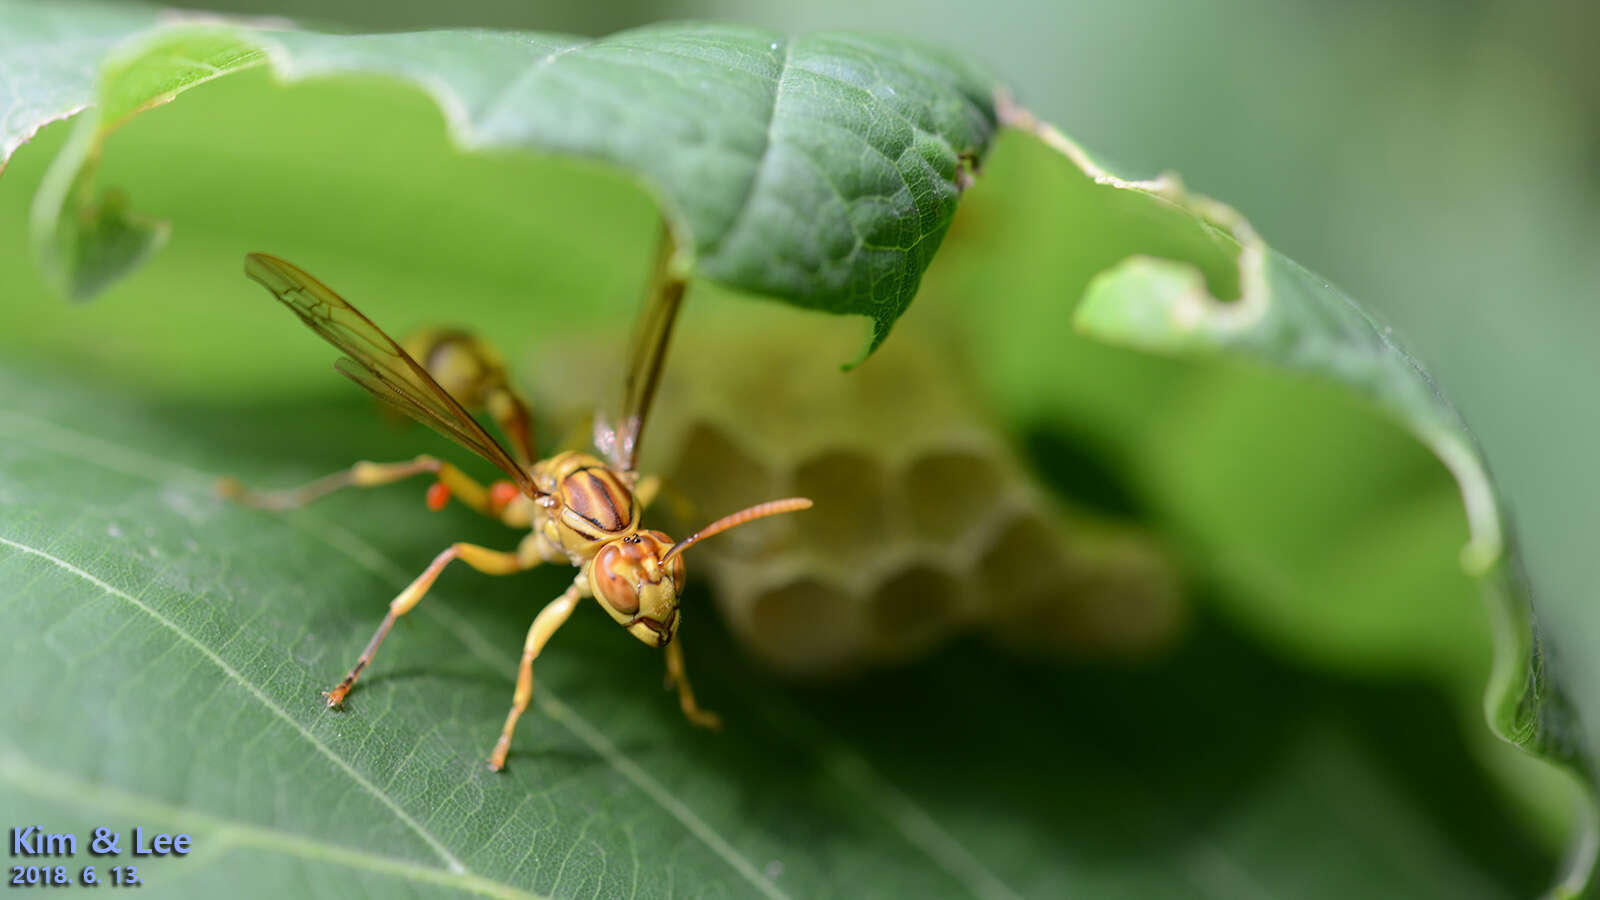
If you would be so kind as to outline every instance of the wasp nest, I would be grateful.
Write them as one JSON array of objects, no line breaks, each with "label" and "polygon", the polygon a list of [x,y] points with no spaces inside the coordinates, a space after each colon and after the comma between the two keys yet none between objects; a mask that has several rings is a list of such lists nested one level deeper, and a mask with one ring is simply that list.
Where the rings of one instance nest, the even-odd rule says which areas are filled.
[{"label": "wasp nest", "polygon": [[[1009,443],[966,393],[958,371],[936,343],[902,328],[869,361],[847,374],[838,367],[839,319],[785,313],[781,329],[680,326],[643,443],[643,469],[664,475],[666,487],[646,520],[680,538],[719,515],[768,499],[801,494],[816,501],[812,510],[753,523],[696,546],[689,560],[690,577],[708,575],[725,620],[747,648],[774,668],[798,676],[833,675],[922,655],[957,633],[977,629],[1013,647],[1102,656],[1135,656],[1165,644],[1180,624],[1182,607],[1172,564],[1147,535],[1132,527],[1072,509],[1036,482]],[[537,396],[545,412],[576,417],[605,399],[577,377],[587,360],[611,358],[615,337],[587,345],[569,340],[540,354]]]}]

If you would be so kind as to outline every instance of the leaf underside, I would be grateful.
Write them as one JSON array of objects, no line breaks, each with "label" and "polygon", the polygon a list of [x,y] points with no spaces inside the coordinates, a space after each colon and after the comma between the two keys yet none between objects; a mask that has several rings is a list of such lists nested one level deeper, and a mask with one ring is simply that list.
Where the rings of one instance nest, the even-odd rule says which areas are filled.
[{"label": "leaf underside", "polygon": [[[87,72],[115,45],[119,51],[97,91],[87,79],[68,80],[47,105],[10,117],[0,134],[1,165],[37,124],[99,99],[97,115],[83,121],[84,139],[58,166],[57,188],[35,213],[55,221],[44,256],[74,295],[89,295],[143,260],[162,240],[157,226],[135,222],[121,206],[89,200],[93,158],[106,131],[141,109],[226,73],[269,62],[280,76],[297,79],[359,73],[394,76],[424,87],[443,109],[459,144],[477,151],[523,149],[598,161],[635,174],[657,198],[680,243],[681,266],[733,287],[811,308],[866,316],[874,322],[869,348],[881,342],[912,297],[950,222],[969,170],[981,160],[995,132],[994,81],[954,56],[897,41],[845,34],[818,34],[789,38],[757,28],[696,24],[652,26],[597,39],[527,33],[452,31],[360,36],[171,25],[82,45],[71,26],[84,12],[25,6],[10,13],[23,21],[10,47],[0,37],[0,57],[14,57],[23,65],[65,54]],[[80,205],[77,214],[62,215],[59,207]]]}]

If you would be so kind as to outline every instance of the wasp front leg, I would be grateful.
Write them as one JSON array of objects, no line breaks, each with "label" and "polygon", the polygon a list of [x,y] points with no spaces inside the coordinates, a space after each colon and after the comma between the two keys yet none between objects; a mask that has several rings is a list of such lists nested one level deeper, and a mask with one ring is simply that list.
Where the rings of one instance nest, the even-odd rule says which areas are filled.
[{"label": "wasp front leg", "polygon": [[456,543],[439,554],[429,566],[409,585],[391,601],[388,613],[351,670],[333,689],[324,693],[329,708],[340,706],[365,668],[369,665],[377,650],[397,619],[412,610],[431,587],[444,568],[453,560],[460,559],[478,571],[493,575],[510,575],[538,565],[541,560],[522,557],[513,552],[497,551],[467,543]]},{"label": "wasp front leg", "polygon": [[685,668],[681,639],[668,644],[666,648],[667,686],[676,688],[683,713],[693,725],[714,730],[721,730],[721,717],[715,713],[699,707],[693,693]]},{"label": "wasp front leg", "polygon": [[507,716],[502,732],[489,759],[490,770],[503,771],[517,722],[531,700],[533,686],[531,666],[550,638],[567,620],[578,604],[587,593],[585,576],[581,572],[565,592],[545,606],[536,617],[527,634],[520,663],[512,707]]}]

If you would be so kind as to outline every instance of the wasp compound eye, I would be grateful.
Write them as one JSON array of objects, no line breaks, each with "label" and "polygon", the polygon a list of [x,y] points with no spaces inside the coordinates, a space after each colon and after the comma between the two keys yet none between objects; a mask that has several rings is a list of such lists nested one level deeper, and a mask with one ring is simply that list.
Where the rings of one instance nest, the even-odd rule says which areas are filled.
[{"label": "wasp compound eye", "polygon": [[613,614],[630,617],[637,613],[640,607],[638,584],[640,579],[639,560],[627,552],[633,546],[620,541],[608,544],[597,554],[591,569],[590,579],[593,592]]}]

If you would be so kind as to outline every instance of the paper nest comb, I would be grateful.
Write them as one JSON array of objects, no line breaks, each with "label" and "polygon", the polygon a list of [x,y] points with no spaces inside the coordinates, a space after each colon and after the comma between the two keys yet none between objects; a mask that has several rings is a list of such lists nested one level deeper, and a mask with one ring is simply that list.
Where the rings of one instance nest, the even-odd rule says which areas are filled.
[{"label": "paper nest comb", "polygon": [[[800,495],[814,499],[814,509],[749,526],[698,546],[690,563],[691,579],[708,578],[726,623],[752,654],[780,672],[796,676],[832,676],[921,656],[959,632],[979,631],[1017,649],[1095,657],[1137,657],[1169,644],[1183,622],[1183,604],[1174,565],[1141,529],[1070,508],[1036,481],[1006,438],[971,400],[940,342],[903,328],[865,364],[845,374],[828,351],[841,347],[839,319],[789,313],[780,328],[680,326],[644,443],[644,471],[664,475],[666,488],[646,518],[678,537],[728,511],[768,497]],[[616,353],[613,339],[571,340],[539,350],[535,403],[547,417],[573,422],[605,400],[571,374],[585,371],[573,361]]]}]

